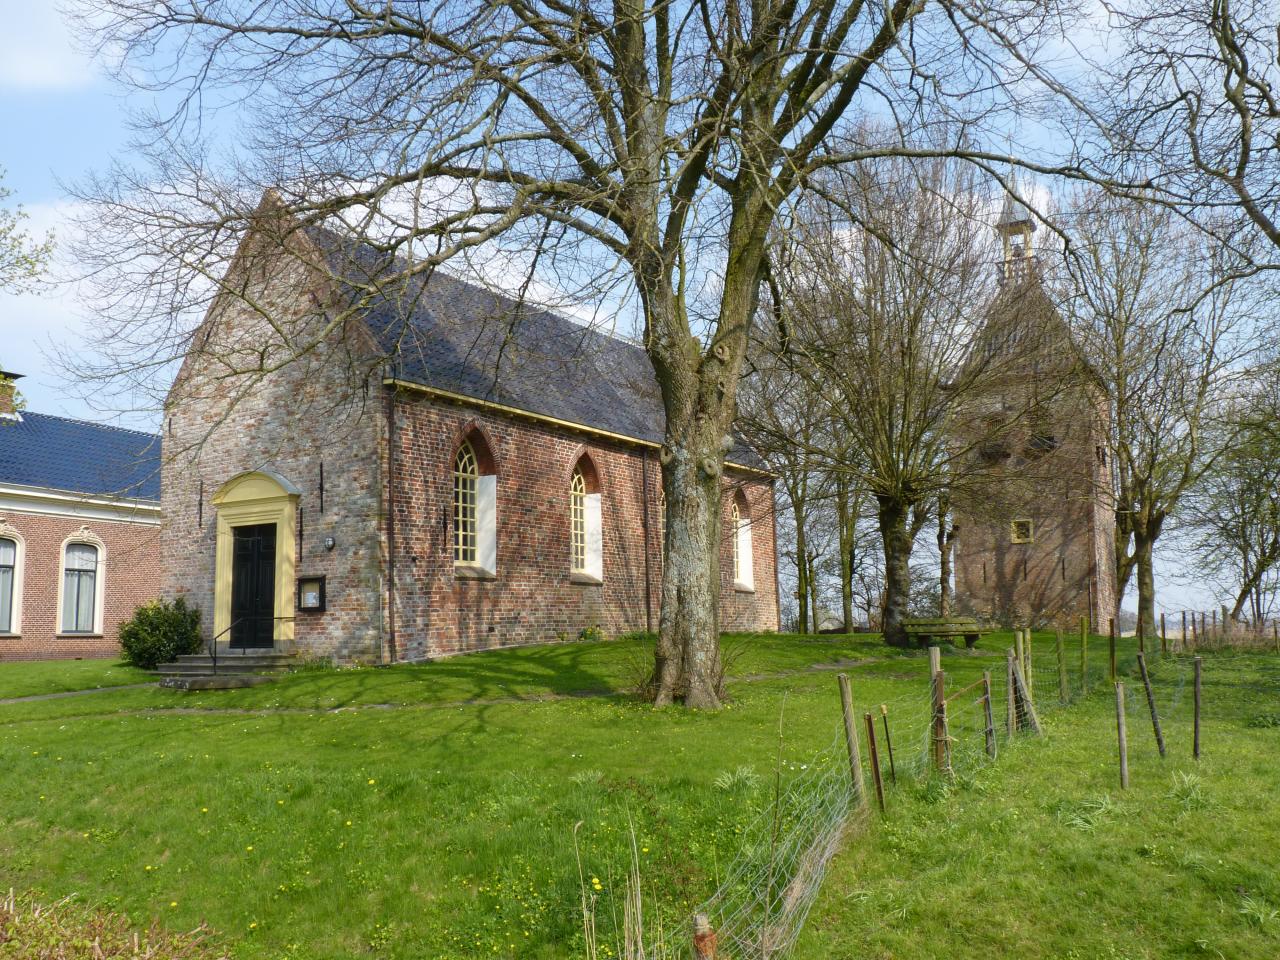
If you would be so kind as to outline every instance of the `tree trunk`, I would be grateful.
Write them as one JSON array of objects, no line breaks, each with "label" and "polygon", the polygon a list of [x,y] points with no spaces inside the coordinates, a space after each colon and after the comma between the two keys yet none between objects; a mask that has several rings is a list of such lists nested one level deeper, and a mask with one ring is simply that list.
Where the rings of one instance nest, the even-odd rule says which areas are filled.
[{"label": "tree trunk", "polygon": [[816,556],[810,553],[808,560],[808,578],[810,593],[810,610],[812,633],[816,634],[820,632],[820,621],[818,587],[816,571]]},{"label": "tree trunk", "polygon": [[843,631],[850,632],[853,628],[853,578],[855,554],[856,516],[851,516],[851,506],[849,500],[848,481],[838,477],[836,481],[836,500],[840,564]]},{"label": "tree trunk", "polygon": [[1157,622],[1154,607],[1155,593],[1153,559],[1154,538],[1145,535],[1135,530],[1134,539],[1134,566],[1136,573],[1138,592],[1138,622],[1147,632]]},{"label": "tree trunk", "polygon": [[937,539],[940,557],[940,588],[939,615],[944,618],[950,616],[952,611],[952,548],[956,529],[948,526],[950,518],[949,505],[945,497],[940,497],[938,507],[938,526]]},{"label": "tree trunk", "polygon": [[722,677],[718,645],[718,607],[720,571],[721,496],[719,471],[707,472],[705,451],[664,449],[663,481],[666,504],[666,524],[659,637],[655,655],[656,705],[667,705],[680,700],[687,706],[714,709],[720,705]]},{"label": "tree trunk", "polygon": [[901,623],[906,614],[910,591],[910,559],[912,542],[908,528],[909,505],[897,498],[877,495],[879,528],[883,544],[885,567],[884,593],[882,600],[882,629],[885,642],[892,646],[905,647],[910,644]]},{"label": "tree trunk", "polygon": [[810,570],[808,562],[807,531],[804,518],[803,497],[793,494],[791,499],[796,532],[795,550],[796,554],[797,580],[796,598],[798,605],[798,633],[803,634],[809,633],[809,578]]}]

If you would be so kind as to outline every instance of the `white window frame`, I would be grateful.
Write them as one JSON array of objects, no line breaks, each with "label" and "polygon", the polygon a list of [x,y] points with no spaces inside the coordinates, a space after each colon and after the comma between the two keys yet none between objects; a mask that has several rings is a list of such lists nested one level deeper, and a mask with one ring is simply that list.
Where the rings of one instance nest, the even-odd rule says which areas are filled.
[{"label": "white window frame", "polygon": [[[481,473],[481,462],[474,445],[467,439],[456,454],[451,469],[454,518],[453,543],[452,547],[455,573],[478,573],[486,577],[495,577],[497,564],[496,547],[497,521],[497,476],[492,473]],[[473,531],[474,543],[469,552],[471,556],[459,556],[459,535],[458,485],[460,480],[474,480]],[[458,468],[459,458],[465,454],[469,456],[473,473],[461,473]]]},{"label": "white window frame", "polygon": [[[104,635],[105,599],[107,586],[106,571],[107,552],[104,542],[86,527],[82,527],[78,532],[66,538],[60,547],[56,614],[57,636],[95,637]],[[63,610],[67,565],[67,548],[73,545],[93,546],[97,551],[94,586],[95,590],[93,628],[90,632],[80,631],[68,631],[65,627]]]},{"label": "white window frame", "polygon": [[744,592],[755,592],[752,527],[749,511],[744,513],[740,505],[739,498],[735,497],[732,504],[731,516],[733,533],[733,564],[734,586],[736,590]]},{"label": "white window frame", "polygon": [[575,578],[598,582],[603,581],[603,547],[602,500],[600,492],[588,493],[585,475],[580,464],[574,468],[570,483],[571,571]]},{"label": "white window frame", "polygon": [[12,609],[10,615],[10,625],[7,631],[0,630],[0,636],[13,637],[21,635],[22,625],[23,595],[26,541],[17,530],[0,521],[0,539],[12,541],[15,545],[14,572],[12,590]]}]

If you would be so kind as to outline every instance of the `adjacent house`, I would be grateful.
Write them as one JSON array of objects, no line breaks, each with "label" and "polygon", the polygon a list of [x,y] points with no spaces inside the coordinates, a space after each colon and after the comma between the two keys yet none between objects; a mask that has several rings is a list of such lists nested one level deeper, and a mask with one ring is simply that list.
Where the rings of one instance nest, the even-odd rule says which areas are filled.
[{"label": "adjacent house", "polygon": [[160,438],[150,434],[21,410],[15,401],[16,374],[0,373],[0,660],[107,657],[119,654],[118,627],[140,605],[159,594]]},{"label": "adjacent house", "polygon": [[[162,533],[166,596],[182,596],[203,611],[208,637],[233,649],[271,650],[350,661],[389,662],[578,636],[593,627],[608,635],[657,627],[663,543],[662,472],[663,405],[646,353],[634,343],[445,274],[407,276],[406,263],[370,246],[274,215],[268,197],[255,230],[245,239],[172,387],[165,411]],[[773,630],[778,622],[772,479],[753,452],[738,443],[729,453],[723,483],[720,622],[726,630]]]}]

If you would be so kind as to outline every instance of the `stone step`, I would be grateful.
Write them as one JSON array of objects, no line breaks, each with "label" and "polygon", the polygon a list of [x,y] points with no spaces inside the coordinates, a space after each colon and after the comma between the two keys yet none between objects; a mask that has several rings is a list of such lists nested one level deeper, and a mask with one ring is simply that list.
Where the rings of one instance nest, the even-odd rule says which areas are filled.
[{"label": "stone step", "polygon": [[169,676],[159,682],[162,687],[187,691],[192,690],[211,690],[240,688],[254,686],[274,681],[274,677],[257,674],[220,674],[213,676]]},{"label": "stone step", "polygon": [[186,677],[251,675],[280,672],[288,669],[295,660],[294,655],[265,652],[250,654],[219,654],[216,662],[207,654],[180,655],[176,661],[159,665],[155,671],[165,677]]},{"label": "stone step", "polygon": [[[293,654],[286,654],[267,652],[239,653],[231,653],[219,651],[217,659],[219,664],[233,662],[263,664],[270,666],[284,666],[293,662],[295,658]],[[211,662],[210,656],[206,653],[198,654],[180,655],[175,662],[182,663],[199,663],[206,664]]]}]

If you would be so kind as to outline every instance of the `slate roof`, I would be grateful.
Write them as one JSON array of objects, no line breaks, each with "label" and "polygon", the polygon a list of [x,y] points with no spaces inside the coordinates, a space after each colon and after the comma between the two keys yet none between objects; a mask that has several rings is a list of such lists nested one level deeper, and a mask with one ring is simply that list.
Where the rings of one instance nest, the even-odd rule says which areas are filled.
[{"label": "slate roof", "polygon": [[[364,319],[391,362],[392,376],[402,380],[651,443],[663,441],[665,414],[653,369],[644,348],[539,306],[519,301],[440,272],[380,286],[376,282],[381,272],[398,273],[407,268],[402,260],[392,261],[364,243],[344,240],[326,229],[313,227],[306,230],[326,256],[331,273],[350,282],[353,297],[372,295]],[[758,455],[739,440],[728,458],[736,464],[764,469]]]},{"label": "slate roof", "polygon": [[20,420],[0,419],[0,483],[50,489],[62,492],[158,501],[160,496],[160,437],[143,432],[42,414],[23,411]]}]

